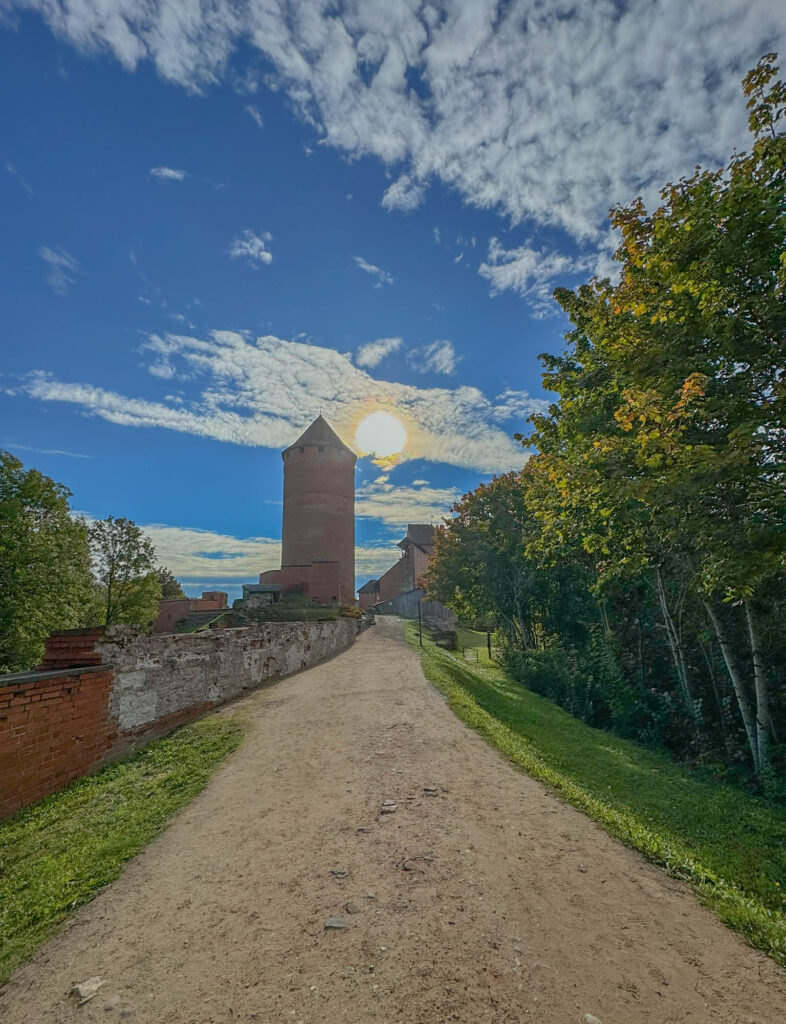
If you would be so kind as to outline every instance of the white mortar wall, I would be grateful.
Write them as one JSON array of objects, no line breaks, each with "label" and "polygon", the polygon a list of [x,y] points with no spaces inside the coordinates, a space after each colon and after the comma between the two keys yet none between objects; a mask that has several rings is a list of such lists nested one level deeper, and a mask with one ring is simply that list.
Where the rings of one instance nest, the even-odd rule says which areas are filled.
[{"label": "white mortar wall", "polygon": [[121,732],[137,731],[168,717],[207,703],[219,703],[241,696],[267,681],[297,672],[339,652],[354,643],[358,630],[358,620],[340,618],[333,621],[317,623],[270,623],[252,627],[222,630],[207,630],[190,634],[138,634],[127,627],[113,627],[96,645],[95,649],[114,670],[115,676],[109,708],[117,717]]}]

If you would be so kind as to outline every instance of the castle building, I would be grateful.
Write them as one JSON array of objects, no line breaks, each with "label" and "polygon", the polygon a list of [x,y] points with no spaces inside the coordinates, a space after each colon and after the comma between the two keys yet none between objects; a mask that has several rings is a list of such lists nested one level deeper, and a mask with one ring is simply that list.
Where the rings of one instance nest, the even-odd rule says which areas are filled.
[{"label": "castle building", "polygon": [[380,578],[370,580],[358,590],[360,608],[365,610],[383,602],[389,601],[419,589],[419,580],[426,570],[434,551],[434,526],[427,524],[408,524],[406,535],[398,544],[402,552],[400,559]]},{"label": "castle building", "polygon": [[357,457],[320,415],[293,444],[282,452],[284,471],[281,568],[260,573],[259,584],[279,584],[284,593],[297,592],[322,603],[353,604],[355,567],[354,476]]}]

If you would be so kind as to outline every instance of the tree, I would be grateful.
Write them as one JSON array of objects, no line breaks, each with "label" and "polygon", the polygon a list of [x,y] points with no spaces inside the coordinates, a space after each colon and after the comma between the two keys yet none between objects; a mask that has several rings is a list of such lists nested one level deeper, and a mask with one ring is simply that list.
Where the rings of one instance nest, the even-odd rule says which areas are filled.
[{"label": "tree", "polygon": [[25,470],[22,463],[7,452],[0,450],[0,671],[21,671],[31,669],[43,655],[44,639],[51,631],[83,625],[91,594],[90,562],[87,527],[84,520],[72,516],[68,500],[71,494],[68,489],[34,469]]},{"label": "tree", "polygon": [[161,599],[165,600],[178,599],[185,599],[186,595],[177,579],[171,571],[166,566],[159,566],[156,570],[156,575],[161,588]]},{"label": "tree", "polygon": [[680,619],[687,602],[702,607],[730,677],[756,773],[766,777],[774,729],[770,708],[774,646],[766,650],[767,612],[782,583],[786,556],[786,363],[783,346],[786,335],[786,139],[783,133],[786,87],[778,81],[774,54],[768,54],[744,80],[754,142],[750,153],[735,154],[726,169],[697,173],[662,190],[662,204],[650,215],[640,200],[612,211],[611,222],[621,233],[619,283],[597,279],[573,292],[561,288],[554,294],[574,323],[566,355],[546,358],[546,384],[561,396],[547,417],[534,418],[535,430],[526,440],[540,450],[535,469],[552,488],[541,488],[540,522],[544,530],[534,545],[554,555],[564,534],[577,534],[585,551],[596,559],[599,587],[644,572],[656,595],[676,674],[688,707],[698,700]]},{"label": "tree", "polygon": [[129,519],[110,517],[91,523],[89,530],[93,563],[103,607],[102,619],[105,625],[130,624],[146,626],[156,617],[161,591],[161,585],[156,571],[154,546],[135,523]]}]

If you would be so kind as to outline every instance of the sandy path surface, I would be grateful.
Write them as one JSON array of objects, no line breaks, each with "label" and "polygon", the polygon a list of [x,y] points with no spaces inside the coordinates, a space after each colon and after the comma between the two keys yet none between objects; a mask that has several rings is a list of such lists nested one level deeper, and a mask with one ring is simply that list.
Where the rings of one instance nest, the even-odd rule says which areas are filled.
[{"label": "sandy path surface", "polygon": [[[605,1024],[688,1022],[783,1024],[786,1018],[785,974],[700,908],[691,894],[514,768],[457,720],[423,677],[417,654],[403,642],[399,623],[383,619],[349,651],[330,662],[248,697],[253,724],[245,744],[162,836],[127,866],[121,878],[75,917],[0,993],[0,1020],[11,1024],[82,1021],[184,1024],[215,1022],[353,1022],[580,1023],[589,1012]],[[95,998],[79,1009],[68,995],[71,985],[97,975],[106,983]],[[330,916],[341,917],[346,929],[325,930]],[[397,802],[394,814],[379,814],[385,799]]]}]

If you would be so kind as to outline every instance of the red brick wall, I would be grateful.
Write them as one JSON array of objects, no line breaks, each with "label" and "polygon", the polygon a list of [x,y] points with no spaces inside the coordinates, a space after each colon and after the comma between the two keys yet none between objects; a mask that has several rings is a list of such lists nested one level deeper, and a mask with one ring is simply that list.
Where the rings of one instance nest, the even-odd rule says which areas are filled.
[{"label": "red brick wall", "polygon": [[[111,754],[118,733],[109,713],[109,694],[114,672],[109,667],[102,666],[46,673],[29,673],[0,677],[0,819],[61,788],[75,779],[99,767]],[[65,647],[49,649],[65,651]]]}]

